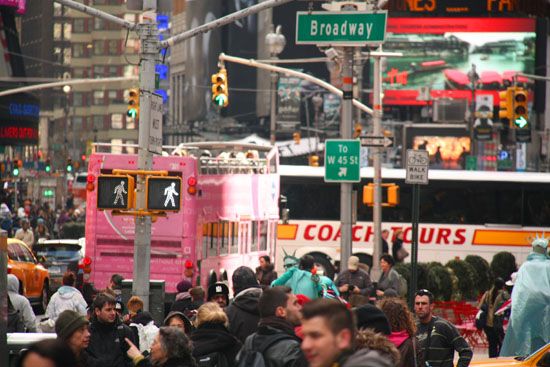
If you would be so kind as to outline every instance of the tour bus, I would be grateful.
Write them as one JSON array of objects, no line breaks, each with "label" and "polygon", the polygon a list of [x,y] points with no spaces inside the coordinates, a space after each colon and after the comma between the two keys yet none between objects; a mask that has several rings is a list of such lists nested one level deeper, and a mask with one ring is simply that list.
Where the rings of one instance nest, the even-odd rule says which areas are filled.
[{"label": "tour bus", "polygon": [[[456,258],[464,259],[469,254],[481,256],[490,262],[495,253],[506,250],[514,254],[519,264],[525,260],[531,248],[530,241],[537,235],[550,234],[550,173],[497,172],[450,170],[429,170],[429,185],[420,185],[420,216],[418,261],[423,262],[438,261],[443,263]],[[294,166],[281,165],[279,171],[281,178],[281,195],[286,197],[290,220],[279,223],[278,232],[276,269],[282,271],[282,259],[285,253],[301,256],[307,254],[313,255],[317,263],[330,277],[335,273],[340,257],[340,191],[338,183],[324,183],[324,167]],[[412,234],[411,221],[412,186],[404,183],[405,170],[382,168],[383,183],[394,183],[400,186],[400,204],[395,207],[384,207],[382,211],[382,229],[389,230],[389,247],[397,230],[404,230],[404,245],[409,254]],[[365,263],[372,264],[372,250],[374,235],[372,220],[372,208],[362,204],[362,186],[372,182],[373,168],[361,168],[361,182],[354,185],[353,189],[357,191],[357,221],[352,227],[353,252]]]},{"label": "tour bus", "polygon": [[[182,177],[181,211],[169,212],[166,217],[157,217],[152,224],[150,279],[165,280],[166,292],[175,292],[177,283],[183,279],[184,265],[191,264],[195,270],[194,283],[207,287],[210,281],[227,280],[230,286],[232,271],[239,266],[246,265],[253,268],[259,265],[259,256],[274,254],[278,219],[279,183],[277,149],[251,144],[223,143],[212,142],[183,144],[176,147],[170,147],[171,151],[153,158],[152,170],[167,170],[170,176]],[[138,157],[134,154],[117,154],[94,152],[89,159],[86,228],[86,254],[92,261],[91,277],[97,290],[107,286],[112,274],[118,273],[127,278],[132,278],[135,228],[134,217],[128,215],[114,216],[111,210],[97,210],[97,177],[101,174],[110,174],[115,169],[137,170]]]}]

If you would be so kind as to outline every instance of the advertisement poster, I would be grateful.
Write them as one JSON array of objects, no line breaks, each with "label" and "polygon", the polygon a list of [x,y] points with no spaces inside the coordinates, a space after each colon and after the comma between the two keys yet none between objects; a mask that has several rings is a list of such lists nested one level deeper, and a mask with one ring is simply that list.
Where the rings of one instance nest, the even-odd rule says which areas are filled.
[{"label": "advertisement poster", "polygon": [[277,129],[283,130],[284,132],[295,131],[297,126],[301,124],[301,117],[300,113],[301,103],[302,79],[295,77],[283,76],[279,78],[278,85],[278,98]]},{"label": "advertisement poster", "polygon": [[[513,76],[517,72],[534,74],[535,56],[535,20],[526,18],[431,18],[427,21],[422,18],[390,18],[388,21],[387,36],[383,51],[402,52],[404,56],[397,58],[387,58],[387,68],[383,71],[384,105],[423,105],[428,102],[418,99],[420,87],[431,87],[431,98],[471,99],[471,80],[475,80],[476,94],[493,94],[495,107],[499,104],[498,92],[511,85]],[[520,76],[517,84],[531,90],[535,87],[532,81]],[[472,64],[475,64],[475,73],[472,72]]]}]

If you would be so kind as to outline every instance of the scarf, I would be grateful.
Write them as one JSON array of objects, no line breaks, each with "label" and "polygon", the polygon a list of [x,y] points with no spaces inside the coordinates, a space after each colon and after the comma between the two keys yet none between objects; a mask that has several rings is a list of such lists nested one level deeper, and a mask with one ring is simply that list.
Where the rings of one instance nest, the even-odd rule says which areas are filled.
[{"label": "scarf", "polygon": [[295,336],[294,330],[294,326],[290,322],[283,318],[275,316],[265,317],[260,319],[258,326],[260,327],[265,326],[271,327],[284,332],[290,335]]}]

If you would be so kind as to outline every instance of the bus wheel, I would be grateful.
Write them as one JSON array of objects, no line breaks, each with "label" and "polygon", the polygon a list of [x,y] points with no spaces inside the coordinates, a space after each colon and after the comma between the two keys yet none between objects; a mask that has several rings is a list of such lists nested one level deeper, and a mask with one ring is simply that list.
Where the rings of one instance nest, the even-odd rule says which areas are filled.
[{"label": "bus wheel", "polygon": [[314,258],[315,264],[318,269],[323,271],[323,274],[331,279],[334,279],[335,273],[335,269],[333,265],[327,256],[321,253],[312,253],[308,254],[310,255]]},{"label": "bus wheel", "polygon": [[372,256],[364,253],[357,253],[352,255],[359,257],[359,262],[365,264],[369,266],[369,273],[371,268],[372,270],[373,259],[372,261]]}]

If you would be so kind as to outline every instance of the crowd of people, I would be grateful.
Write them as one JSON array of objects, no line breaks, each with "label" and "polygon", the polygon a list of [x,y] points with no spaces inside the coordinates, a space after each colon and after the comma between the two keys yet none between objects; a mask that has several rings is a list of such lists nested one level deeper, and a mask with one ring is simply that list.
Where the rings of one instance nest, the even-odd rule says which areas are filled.
[{"label": "crowd of people", "polygon": [[5,202],[0,204],[0,228],[8,232],[8,237],[13,237],[22,241],[31,249],[41,239],[52,239],[61,238],[64,224],[75,222],[84,222],[85,218],[85,214],[83,210],[74,207],[70,196],[64,209],[59,205],[55,210],[46,202],[41,204],[35,203],[28,199],[20,206],[16,210]]},{"label": "crowd of people", "polygon": [[[357,366],[452,367],[455,350],[459,355],[459,367],[467,367],[472,356],[471,349],[452,324],[433,315],[434,297],[428,290],[417,291],[414,311],[416,318],[396,292],[382,292],[373,305],[372,300],[378,290],[355,256],[350,258],[348,270],[342,272],[334,282],[316,272],[312,259],[306,255],[299,259],[290,257],[285,259],[285,273],[277,276],[268,256],[263,256],[256,271],[243,265],[232,273],[232,300],[226,282],[212,283],[205,292],[200,286],[194,287],[188,279],[182,279],[177,286],[177,294],[161,325],[157,325],[149,312],[143,310],[143,301],[134,296],[122,305],[121,290],[122,276],[114,274],[107,288],[96,296],[87,310],[74,287],[74,275],[68,271],[63,278],[63,286],[54,294],[46,315],[57,339],[37,342],[20,357],[19,366],[93,367],[166,366],[214,367],[241,366],[352,367]],[[40,330],[44,323],[25,319],[25,323],[35,325],[27,331]],[[18,305],[24,301],[16,297]]]}]

